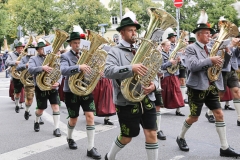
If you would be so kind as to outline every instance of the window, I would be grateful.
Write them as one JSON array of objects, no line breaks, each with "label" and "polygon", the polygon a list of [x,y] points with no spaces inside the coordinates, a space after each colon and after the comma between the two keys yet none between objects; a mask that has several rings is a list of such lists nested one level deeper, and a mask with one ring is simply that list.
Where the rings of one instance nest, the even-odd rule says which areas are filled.
[{"label": "window", "polygon": [[117,17],[116,16],[112,16],[112,24],[118,24]]}]

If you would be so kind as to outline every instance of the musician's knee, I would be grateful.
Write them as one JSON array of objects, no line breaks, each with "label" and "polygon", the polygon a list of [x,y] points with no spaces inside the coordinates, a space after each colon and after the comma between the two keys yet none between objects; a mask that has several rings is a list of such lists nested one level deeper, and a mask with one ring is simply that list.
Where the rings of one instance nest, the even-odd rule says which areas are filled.
[{"label": "musician's knee", "polygon": [[93,125],[94,123],[94,116],[93,112],[85,112],[86,120],[87,124],[89,125]]},{"label": "musician's knee", "polygon": [[217,121],[223,121],[224,118],[222,109],[215,109],[217,110],[212,110],[213,113],[216,120]]},{"label": "musician's knee", "polygon": [[189,116],[186,120],[187,124],[191,125],[192,124],[196,122],[197,122],[199,117],[197,116]]}]

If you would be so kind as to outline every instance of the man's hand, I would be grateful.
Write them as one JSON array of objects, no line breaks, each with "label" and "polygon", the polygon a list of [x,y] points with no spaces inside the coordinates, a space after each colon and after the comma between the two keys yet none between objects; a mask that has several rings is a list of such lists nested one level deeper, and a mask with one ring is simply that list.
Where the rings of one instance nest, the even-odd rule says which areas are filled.
[{"label": "man's hand", "polygon": [[144,94],[147,95],[151,93],[151,92],[155,90],[156,87],[155,86],[153,82],[151,82],[149,87],[146,87],[142,86],[143,90],[144,90]]},{"label": "man's hand", "polygon": [[50,73],[51,72],[53,68],[49,67],[48,64],[44,66],[42,66],[42,69],[48,73]]},{"label": "man's hand", "polygon": [[133,64],[132,67],[132,71],[135,73],[140,75],[141,76],[147,75],[146,74],[148,70],[148,68],[142,64]]},{"label": "man's hand", "polygon": [[102,72],[99,73],[101,78],[102,77],[104,76],[104,73]]},{"label": "man's hand", "polygon": [[216,65],[221,66],[223,62],[223,59],[219,56],[213,56],[215,57],[210,57],[211,60],[214,65]]},{"label": "man's hand", "polygon": [[52,89],[56,89],[59,85],[59,83],[57,82],[52,85]]},{"label": "man's hand", "polygon": [[169,60],[172,64],[172,65],[176,65],[178,61],[173,59],[173,58]]},{"label": "man's hand", "polygon": [[159,78],[163,77],[163,73],[159,72],[157,74]]},{"label": "man's hand", "polygon": [[90,74],[91,72],[91,67],[85,64],[81,64],[83,65],[79,65],[80,70],[84,72],[85,73]]},{"label": "man's hand", "polygon": [[27,62],[26,67],[28,67],[28,63]]},{"label": "man's hand", "polygon": [[17,66],[20,62],[21,61],[16,61],[15,63]]}]

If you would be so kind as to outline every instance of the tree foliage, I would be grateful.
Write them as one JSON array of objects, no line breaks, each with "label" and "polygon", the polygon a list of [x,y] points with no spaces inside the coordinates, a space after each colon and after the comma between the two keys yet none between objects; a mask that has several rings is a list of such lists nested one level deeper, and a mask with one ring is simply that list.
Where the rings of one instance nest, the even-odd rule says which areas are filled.
[{"label": "tree foliage", "polygon": [[[180,10],[180,29],[191,31],[195,29],[196,27],[197,22],[200,15],[200,10],[204,9],[208,15],[208,21],[211,25],[211,27],[217,27],[218,21],[221,16],[223,16],[228,20],[234,23],[238,26],[239,25],[239,21],[237,18],[237,13],[231,4],[232,4],[236,1],[234,0],[220,0],[222,1],[216,0],[195,0],[195,5],[190,1],[192,0],[184,0],[184,4],[182,8]],[[176,9],[173,4],[173,0],[164,0],[165,6],[164,4],[164,9],[175,17],[176,17]]]}]

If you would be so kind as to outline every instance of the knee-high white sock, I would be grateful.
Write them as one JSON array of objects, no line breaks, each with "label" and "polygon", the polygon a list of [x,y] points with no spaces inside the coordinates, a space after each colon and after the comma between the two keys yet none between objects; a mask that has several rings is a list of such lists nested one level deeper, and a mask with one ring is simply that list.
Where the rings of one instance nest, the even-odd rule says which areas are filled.
[{"label": "knee-high white sock", "polygon": [[53,116],[54,126],[55,129],[59,128],[60,116],[60,112],[59,111],[57,112],[53,112]]},{"label": "knee-high white sock", "polygon": [[185,139],[185,135],[187,131],[191,126],[192,125],[189,125],[185,120],[182,127],[182,130],[179,136],[179,138]]},{"label": "knee-high white sock", "polygon": [[229,147],[226,137],[226,127],[225,122],[215,122],[217,132],[219,136],[221,144],[221,147],[224,151],[225,150]]},{"label": "knee-high white sock", "polygon": [[161,115],[160,111],[158,111],[156,112],[157,118],[157,131],[160,131],[161,121]]},{"label": "knee-high white sock", "polygon": [[233,103],[237,113],[238,117],[238,121],[240,121],[240,100],[233,100]]},{"label": "knee-high white sock", "polygon": [[209,108],[207,111],[208,116],[209,115],[213,115],[213,113]]},{"label": "knee-high white sock", "polygon": [[70,126],[69,123],[69,121],[67,125],[68,129],[68,133],[67,137],[68,139],[72,139],[73,129],[74,131],[75,126]]},{"label": "knee-high white sock", "polygon": [[37,114],[37,111],[35,111],[36,118],[35,122],[38,122],[39,124],[39,120],[42,114]]},{"label": "knee-high white sock", "polygon": [[103,119],[108,120],[109,120],[109,116],[107,116]]},{"label": "knee-high white sock", "polygon": [[107,158],[110,160],[115,160],[117,154],[121,149],[125,147],[125,145],[121,144],[122,143],[118,140],[118,136],[115,141],[115,143],[114,141],[109,152],[107,155]]},{"label": "knee-high white sock", "polygon": [[229,106],[229,101],[226,101],[225,104],[227,106]]},{"label": "knee-high white sock", "polygon": [[95,131],[95,125],[87,125],[86,127],[87,131],[88,143],[88,151],[89,151],[94,147],[94,143]]},{"label": "knee-high white sock", "polygon": [[158,143],[145,143],[146,153],[147,151],[148,160],[158,160]]},{"label": "knee-high white sock", "polygon": [[15,98],[15,104],[16,106],[20,106],[19,101],[20,101],[20,97],[18,98],[15,97],[14,100]]},{"label": "knee-high white sock", "polygon": [[30,110],[31,105],[29,105],[25,104],[25,108],[26,106],[25,111],[29,112]]},{"label": "knee-high white sock", "polygon": [[186,99],[186,86],[180,86],[180,89],[182,94],[183,100]]}]

